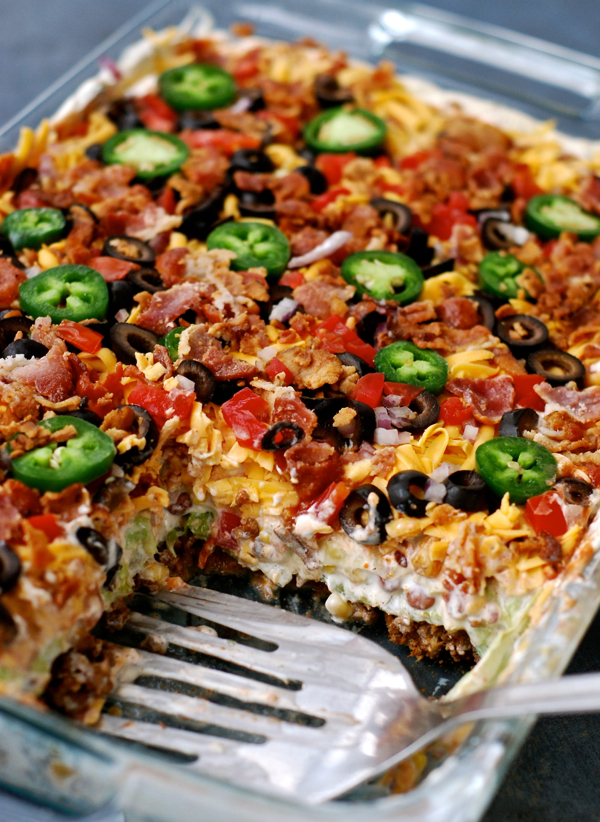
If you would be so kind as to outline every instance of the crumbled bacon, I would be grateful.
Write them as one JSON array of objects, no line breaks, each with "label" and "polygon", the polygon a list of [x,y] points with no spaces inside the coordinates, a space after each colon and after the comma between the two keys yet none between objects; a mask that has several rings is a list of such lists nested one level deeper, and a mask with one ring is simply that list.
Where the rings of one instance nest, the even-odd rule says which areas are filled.
[{"label": "crumbled bacon", "polygon": [[324,385],[336,383],[343,374],[342,366],[339,359],[333,354],[321,349],[294,347],[278,352],[278,359],[291,371],[294,377],[294,383],[300,388],[305,387],[311,390],[316,390]]},{"label": "crumbled bacon", "polygon": [[282,396],[275,399],[271,420],[274,423],[278,421],[285,421],[292,422],[300,426],[304,430],[306,434],[311,434],[317,423],[317,419],[315,414],[307,408],[301,400],[295,397],[286,396]]},{"label": "crumbled bacon", "polygon": [[314,441],[302,441],[284,451],[286,472],[296,489],[301,500],[312,500],[334,480],[338,464],[338,456],[334,448],[326,443]]},{"label": "crumbled bacon", "polygon": [[202,302],[202,288],[196,284],[188,283],[172,286],[168,291],[155,293],[148,304],[139,315],[136,324],[152,331],[161,337],[175,327],[175,320],[189,310],[198,310]]},{"label": "crumbled bacon", "polygon": [[41,512],[40,495],[38,491],[25,485],[18,480],[8,479],[3,484],[0,489],[0,494],[5,496],[18,511],[22,517],[28,517],[36,515]]},{"label": "crumbled bacon", "polygon": [[473,413],[476,419],[487,424],[497,424],[500,420],[504,413],[512,409],[514,404],[515,392],[512,379],[504,374],[490,379],[474,379],[462,378],[449,380],[445,387],[451,393],[464,399],[467,404],[473,406]]},{"label": "crumbled bacon", "polygon": [[436,308],[437,316],[447,325],[453,328],[462,329],[469,329],[480,323],[480,319],[476,303],[464,297],[451,297]]},{"label": "crumbled bacon", "polygon": [[553,388],[545,382],[535,387],[535,391],[545,402],[554,404],[560,409],[566,410],[572,417],[581,422],[591,422],[600,418],[600,387],[594,386],[580,391],[562,386]]},{"label": "crumbled bacon", "polygon": [[203,326],[195,326],[189,337],[190,350],[189,354],[190,358],[198,360],[211,370],[217,379],[224,380],[250,378],[257,373],[256,367],[251,364],[224,352],[221,342],[212,337]]},{"label": "crumbled bacon", "polygon": [[66,344],[59,340],[54,343],[52,347],[46,355],[33,363],[24,366],[14,371],[13,375],[15,379],[22,383],[35,386],[37,392],[53,402],[62,402],[72,395],[74,388],[74,379],[72,371],[68,364]]},{"label": "crumbled bacon", "polygon": [[13,265],[10,260],[4,257],[0,257],[0,309],[5,309],[10,308],[12,303],[19,298],[19,286],[26,278],[24,271]]},{"label": "crumbled bacon", "polygon": [[19,511],[12,502],[11,498],[4,488],[0,486],[0,540],[8,541],[15,535],[17,527],[21,519],[21,515]]},{"label": "crumbled bacon", "polygon": [[324,320],[335,314],[339,316],[345,315],[348,311],[347,301],[351,299],[355,291],[354,287],[348,285],[340,286],[317,280],[313,280],[296,288],[293,293],[294,299],[303,306],[308,313],[319,319]]},{"label": "crumbled bacon", "polygon": [[185,258],[189,253],[188,248],[176,248],[167,251],[157,257],[155,263],[155,267],[161,276],[165,287],[169,288],[182,280],[185,274]]}]

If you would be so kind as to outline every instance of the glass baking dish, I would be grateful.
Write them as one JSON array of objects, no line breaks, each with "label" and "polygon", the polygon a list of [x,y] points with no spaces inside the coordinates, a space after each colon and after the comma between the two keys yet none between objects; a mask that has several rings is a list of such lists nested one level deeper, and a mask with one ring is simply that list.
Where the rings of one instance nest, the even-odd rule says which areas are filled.
[{"label": "glass baking dish", "polygon": [[[43,117],[51,117],[76,90],[80,101],[92,100],[101,88],[97,61],[102,56],[117,60],[124,51],[129,64],[144,59],[144,48],[138,45],[143,27],[159,30],[174,24],[196,34],[242,21],[253,22],[257,36],[288,40],[311,37],[364,61],[393,60],[399,70],[458,93],[464,102],[473,94],[539,118],[553,118],[563,132],[579,139],[599,136],[600,60],[539,41],[418,5],[396,3],[393,7],[340,0],[305,0],[300,6],[292,0],[205,0],[200,7],[181,0],[159,0],[126,24],[0,130],[0,153],[15,147],[22,126],[36,127]],[[438,765],[409,793],[382,797],[372,790],[356,794],[353,801],[341,801],[310,809],[248,792],[201,776],[158,755],[109,740],[62,718],[6,700],[0,700],[0,784],[19,795],[69,814],[89,814],[109,805],[124,810],[129,822],[195,822],[201,816],[204,822],[279,822],[283,817],[290,822],[368,822],[375,817],[384,822],[475,822],[483,812],[534,719],[477,723],[457,750]],[[538,600],[523,633],[495,656],[486,682],[540,680],[562,673],[600,603],[600,525],[594,524],[550,598]],[[409,661],[416,678],[431,679],[431,667]]]}]

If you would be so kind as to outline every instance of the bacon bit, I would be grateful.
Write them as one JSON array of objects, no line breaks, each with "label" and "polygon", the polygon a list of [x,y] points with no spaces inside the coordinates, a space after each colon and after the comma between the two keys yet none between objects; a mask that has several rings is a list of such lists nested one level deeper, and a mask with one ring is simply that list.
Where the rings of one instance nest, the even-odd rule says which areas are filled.
[{"label": "bacon bit", "polygon": [[8,495],[2,490],[0,493],[0,539],[8,541],[14,536],[17,527],[21,519],[21,515],[18,509],[12,503]]},{"label": "bacon bit", "polygon": [[481,322],[475,302],[464,297],[451,297],[436,308],[436,312],[439,318],[450,327],[461,329],[466,329],[471,328]]},{"label": "bacon bit", "polygon": [[10,308],[12,303],[19,298],[19,285],[26,280],[26,275],[22,270],[15,266],[6,258],[0,256],[0,309]]},{"label": "bacon bit", "polygon": [[169,288],[182,280],[185,274],[185,265],[184,261],[189,252],[188,248],[175,248],[167,251],[157,257],[155,263],[155,267],[163,279],[163,284]]},{"label": "bacon bit", "polygon": [[348,311],[347,301],[351,299],[356,289],[351,285],[341,286],[326,282],[313,280],[297,287],[293,294],[294,299],[304,307],[307,313],[322,320],[326,320],[333,315],[344,316]]},{"label": "bacon bit", "polygon": [[474,379],[462,378],[450,380],[446,385],[446,389],[451,393],[462,398],[466,404],[473,406],[473,414],[478,421],[487,424],[495,424],[499,422],[504,413],[512,409],[514,402],[515,392],[512,379],[505,374],[488,379]]},{"label": "bacon bit", "polygon": [[167,333],[175,326],[175,320],[189,309],[196,310],[201,307],[201,292],[194,284],[184,283],[173,287],[168,291],[155,293],[147,305],[140,314],[137,320],[137,325],[148,329],[161,336]]},{"label": "bacon bit", "polygon": [[271,420],[274,423],[280,421],[287,421],[292,422],[298,425],[304,430],[307,435],[311,434],[317,423],[317,418],[315,414],[307,408],[301,400],[295,397],[282,396],[275,399]]},{"label": "bacon bit", "polygon": [[306,387],[312,391],[326,384],[332,384],[338,381],[343,373],[342,366],[339,359],[333,354],[322,349],[293,347],[279,352],[279,359],[293,373],[295,384],[300,388]]},{"label": "bacon bit", "polygon": [[548,383],[543,382],[539,385],[534,387],[534,391],[547,403],[554,403],[580,422],[591,422],[600,418],[600,387],[595,386],[579,391],[562,386],[551,388]]},{"label": "bacon bit", "polygon": [[88,265],[100,273],[106,282],[112,282],[124,279],[129,272],[141,268],[138,264],[115,258],[108,256],[99,256],[89,260]]},{"label": "bacon bit", "polygon": [[30,517],[27,520],[30,526],[44,533],[49,541],[52,542],[62,536],[63,532],[62,528],[58,524],[53,514],[43,514]]},{"label": "bacon bit", "polygon": [[77,516],[82,508],[88,508],[90,502],[89,495],[87,491],[81,483],[76,483],[71,485],[59,492],[47,492],[42,495],[41,500],[42,509],[44,514],[55,516],[62,520],[67,521],[71,520]]},{"label": "bacon bit", "polygon": [[[22,517],[28,517],[36,514],[41,513],[40,498],[39,492],[35,489],[29,487],[17,480],[9,479],[4,482],[0,489],[0,497],[6,496]],[[0,515],[0,522],[2,518]]]},{"label": "bacon bit", "polygon": [[334,448],[325,443],[314,441],[308,442],[302,441],[287,449],[284,453],[286,472],[293,483],[301,500],[311,500],[325,489],[334,478],[338,468],[338,455]]},{"label": "bacon bit", "polygon": [[189,354],[192,359],[198,360],[211,370],[216,378],[222,380],[249,378],[256,375],[258,369],[253,365],[224,352],[221,342],[208,334],[204,327],[196,325],[189,338],[190,350]]},{"label": "bacon bit", "polygon": [[61,402],[72,396],[74,385],[73,374],[64,356],[67,352],[64,342],[57,340],[46,355],[32,364],[23,366],[14,372],[15,379],[26,384],[34,385],[37,392],[53,402]]}]

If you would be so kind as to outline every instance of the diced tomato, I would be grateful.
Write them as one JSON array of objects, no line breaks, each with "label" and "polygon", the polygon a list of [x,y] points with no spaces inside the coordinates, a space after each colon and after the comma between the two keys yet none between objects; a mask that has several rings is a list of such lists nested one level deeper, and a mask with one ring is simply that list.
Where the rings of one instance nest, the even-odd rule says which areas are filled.
[{"label": "diced tomato", "polygon": [[545,401],[536,393],[532,391],[532,392],[520,398],[517,404],[517,407],[524,408],[530,408],[539,412],[543,412],[545,408]]},{"label": "diced tomato", "polygon": [[227,129],[201,129],[196,131],[186,130],[182,131],[179,137],[191,148],[213,147],[228,156],[230,156],[236,151],[243,148],[252,149],[257,149],[260,145],[260,138],[247,134],[243,134]]},{"label": "diced tomato", "polygon": [[353,152],[336,154],[324,153],[319,155],[315,163],[317,169],[323,173],[326,178],[329,185],[337,185],[342,178],[344,169],[347,164],[358,156]]},{"label": "diced tomato", "polygon": [[239,444],[253,450],[261,450],[262,439],[268,428],[263,420],[268,419],[269,409],[269,404],[249,388],[244,388],[221,406],[224,419],[233,431]]},{"label": "diced tomato", "polygon": [[437,237],[441,240],[446,240],[450,238],[454,225],[461,224],[471,225],[476,228],[477,222],[475,216],[467,212],[469,205],[467,197],[461,192],[452,192],[449,197],[447,202],[443,204],[439,203],[434,204],[431,214],[431,220],[427,223],[422,223],[422,227],[429,233]]},{"label": "diced tomato", "polygon": [[432,156],[432,151],[428,150],[421,150],[405,157],[399,163],[401,169],[415,169]]},{"label": "diced tomato", "polygon": [[106,282],[112,282],[124,279],[130,271],[138,269],[140,266],[131,262],[107,256],[99,256],[91,259],[88,265],[100,273]]},{"label": "diced tomato", "polygon": [[284,285],[294,289],[305,283],[304,276],[298,271],[286,271],[280,279],[279,281],[279,285]]},{"label": "diced tomato", "polygon": [[259,72],[260,49],[254,49],[242,57],[238,62],[232,72],[233,75],[238,84],[253,77]]},{"label": "diced tomato", "polygon": [[44,514],[30,517],[26,519],[32,527],[43,532],[50,542],[62,536],[63,532],[62,528],[58,523],[54,515],[52,514]]},{"label": "diced tomato", "polygon": [[469,405],[464,404],[461,398],[457,397],[451,397],[440,403],[440,411],[439,418],[443,421],[445,425],[459,425],[473,417],[473,407]]},{"label": "diced tomato", "polygon": [[310,512],[317,519],[325,525],[331,525],[339,515],[341,509],[350,492],[350,488],[343,482],[333,482],[314,500],[308,505],[304,505],[299,509],[298,514]]},{"label": "diced tomato", "polygon": [[527,200],[543,192],[534,180],[532,172],[529,166],[525,164],[519,164],[511,182],[512,187],[517,198],[522,198]]},{"label": "diced tomato", "polygon": [[236,539],[232,532],[241,525],[242,520],[240,516],[234,513],[223,510],[220,514],[217,532],[215,538],[215,542],[218,546],[225,547],[237,548],[238,544]]},{"label": "diced tomato", "polygon": [[351,395],[351,399],[365,404],[373,408],[381,405],[382,396],[384,388],[385,376],[381,373],[376,372],[365,375],[358,380]]},{"label": "diced tomato", "polygon": [[527,520],[538,535],[542,530],[555,537],[561,537],[568,529],[567,523],[559,501],[555,493],[551,491],[545,493],[527,500],[525,514]]},{"label": "diced tomato", "polygon": [[342,187],[336,187],[338,188],[331,189],[321,195],[315,197],[311,203],[311,207],[316,213],[320,213],[328,205],[336,200],[339,196],[349,194],[351,193],[349,189]]},{"label": "diced tomato", "polygon": [[176,209],[177,202],[173,188],[167,186],[161,194],[156,198],[156,205],[163,208],[168,214],[174,214]]},{"label": "diced tomato", "polygon": [[167,392],[159,386],[149,385],[139,382],[134,387],[128,396],[128,403],[139,405],[147,410],[161,429],[168,420],[176,416],[183,421],[189,417],[195,400],[195,393],[177,389]]},{"label": "diced tomato", "polygon": [[552,255],[554,249],[558,242],[558,239],[552,239],[542,244],[543,252],[544,256],[549,259]]},{"label": "diced tomato", "polygon": [[300,134],[301,129],[299,121],[297,117],[283,114],[266,109],[257,112],[257,118],[283,126],[287,134],[278,136],[278,140],[282,141],[282,136],[292,142],[296,140]]},{"label": "diced tomato", "polygon": [[91,328],[69,320],[62,320],[57,330],[58,336],[83,351],[90,354],[95,354],[102,346],[103,340],[103,336]]},{"label": "diced tomato", "polygon": [[392,166],[391,162],[387,156],[382,155],[374,160],[374,165],[379,168],[391,168]]},{"label": "diced tomato", "polygon": [[284,385],[288,386],[292,384],[294,380],[294,375],[278,358],[274,357],[268,364],[265,369],[266,373],[273,381],[278,374],[283,373],[285,377]]},{"label": "diced tomato", "polygon": [[332,314],[331,316],[317,326],[314,333],[318,335],[322,332],[331,332],[339,334],[344,334],[348,329],[340,316],[336,314]]},{"label": "diced tomato", "polygon": [[337,315],[333,315],[317,326],[314,334],[321,339],[323,348],[333,353],[341,353],[345,351],[359,357],[373,367],[376,352],[373,346],[363,342],[357,334],[346,326],[342,319]]},{"label": "diced tomato", "polygon": [[40,192],[30,189],[26,189],[17,195],[15,202],[15,207],[18,209],[44,207],[48,207],[48,203],[40,196]]},{"label": "diced tomato", "polygon": [[545,404],[535,392],[534,387],[544,381],[541,376],[528,374],[526,375],[513,375],[513,380],[515,391],[515,404],[520,407],[532,407],[534,406],[523,406],[523,398],[529,398],[532,394],[537,398],[538,404],[541,403],[543,407],[535,410],[543,410]]},{"label": "diced tomato", "polygon": [[136,99],[136,110],[139,118],[147,129],[164,132],[170,132],[174,131],[178,118],[177,114],[163,99],[153,94],[149,94]]},{"label": "diced tomato", "polygon": [[404,405],[407,406],[424,390],[422,388],[408,384],[391,382],[385,381],[383,388],[383,392],[385,396],[393,395],[401,397]]},{"label": "diced tomato", "polygon": [[343,341],[346,351],[362,359],[369,365],[373,367],[376,351],[374,347],[364,342],[353,332],[349,331],[349,333],[344,337]]},{"label": "diced tomato", "polygon": [[383,181],[378,181],[376,184],[380,190],[384,193],[393,193],[402,196],[405,192],[405,188],[399,185],[390,183]]}]

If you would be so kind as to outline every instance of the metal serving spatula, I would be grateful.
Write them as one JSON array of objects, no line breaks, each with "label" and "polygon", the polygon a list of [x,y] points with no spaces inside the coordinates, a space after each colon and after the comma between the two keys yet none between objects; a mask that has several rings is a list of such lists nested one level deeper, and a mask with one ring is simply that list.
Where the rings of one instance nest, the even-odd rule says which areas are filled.
[{"label": "metal serving spatula", "polygon": [[378,645],[349,631],[262,604],[206,589],[188,587],[177,593],[161,593],[152,600],[152,614],[132,613],[125,634],[145,637],[142,646],[158,648],[160,654],[140,649],[139,662],[126,666],[122,680],[112,694],[99,728],[105,733],[177,753],[190,769],[251,789],[312,804],[331,799],[376,776],[460,723],[480,719],[544,713],[578,713],[600,709],[600,673],[484,691],[452,702],[438,703],[421,696],[400,661]]}]

